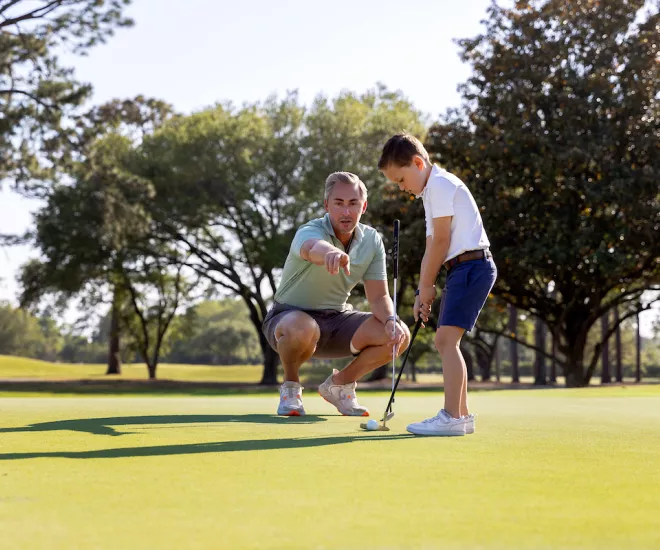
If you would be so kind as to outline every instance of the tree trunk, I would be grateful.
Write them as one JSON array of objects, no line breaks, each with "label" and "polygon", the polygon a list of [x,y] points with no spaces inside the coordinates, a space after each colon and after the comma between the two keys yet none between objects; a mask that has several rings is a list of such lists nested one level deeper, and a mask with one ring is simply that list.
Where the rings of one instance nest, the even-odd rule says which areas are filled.
[{"label": "tree trunk", "polygon": [[641,382],[642,377],[641,374],[641,344],[640,319],[639,312],[636,316],[637,329],[636,330],[636,374],[635,376],[636,382]]},{"label": "tree trunk", "polygon": [[147,364],[148,371],[148,375],[150,380],[155,380],[156,378],[157,364],[153,364],[149,361]]},{"label": "tree trunk", "polygon": [[116,289],[114,292],[111,313],[111,320],[109,338],[109,346],[108,365],[106,375],[117,375],[121,374],[120,336],[119,313],[119,306],[117,293]]},{"label": "tree trunk", "polygon": [[609,312],[606,312],[601,318],[601,340],[602,344],[601,353],[601,384],[606,384],[611,383],[610,367],[609,362],[609,347],[608,343],[605,339],[608,331],[609,319]]},{"label": "tree trunk", "polygon": [[495,356],[495,365],[496,370],[495,372],[496,380],[499,384],[501,375],[501,363],[500,346],[500,342],[498,337],[495,342],[494,352]]},{"label": "tree trunk", "polygon": [[264,362],[263,364],[264,368],[261,382],[260,383],[264,385],[275,385],[278,383],[277,376],[277,370],[280,360],[279,355],[270,346],[266,341],[266,347],[261,346],[264,357]]},{"label": "tree trunk", "polygon": [[[511,339],[509,347],[512,375],[512,383],[519,383],[518,353],[517,342]],[[517,309],[509,304],[509,322],[508,326],[509,334],[515,336],[517,331]]]},{"label": "tree trunk", "polygon": [[[534,385],[547,385],[546,374],[545,355],[539,351],[535,351],[535,359],[534,368],[535,378]],[[545,331],[545,326],[543,322],[540,318],[535,318],[535,346],[545,351],[545,342],[546,338]]]},{"label": "tree trunk", "polygon": [[475,347],[475,353],[481,376],[481,380],[484,382],[490,382],[491,376],[491,357],[483,349],[479,347]]},{"label": "tree trunk", "polygon": [[567,357],[565,368],[565,375],[566,387],[583,387],[587,385],[589,381],[585,379],[585,370],[581,359],[569,358]]},{"label": "tree trunk", "polygon": [[622,355],[621,328],[619,322],[619,312],[618,307],[615,307],[614,312],[614,321],[616,324],[615,342],[616,352],[616,374],[615,374],[617,382],[623,382]]},{"label": "tree trunk", "polygon": [[550,371],[550,383],[556,384],[557,380],[556,373],[557,361],[556,357],[557,353],[557,330],[552,335],[552,357]]}]

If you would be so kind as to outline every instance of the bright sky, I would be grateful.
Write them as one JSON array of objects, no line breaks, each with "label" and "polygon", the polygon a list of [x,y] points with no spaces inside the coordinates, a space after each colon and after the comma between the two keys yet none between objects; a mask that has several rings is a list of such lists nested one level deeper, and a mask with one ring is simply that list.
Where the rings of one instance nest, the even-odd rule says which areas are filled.
[{"label": "bright sky", "polygon": [[[237,104],[262,100],[274,93],[281,96],[289,90],[298,90],[302,101],[309,103],[319,93],[332,97],[344,89],[363,92],[381,82],[393,89],[399,89],[420,109],[434,117],[460,102],[456,87],[469,76],[469,68],[461,63],[453,39],[478,35],[490,0],[406,0],[336,0],[329,2],[302,0],[243,0],[239,2],[196,0],[135,0],[127,13],[137,22],[133,28],[119,31],[107,44],[96,48],[86,57],[62,56],[62,62],[75,68],[77,78],[94,86],[94,103],[141,94],[166,100],[178,110],[187,113],[228,99]],[[0,233],[22,232],[31,226],[31,213],[38,205],[5,190],[0,195]],[[17,268],[35,253],[27,248],[0,250],[0,299],[15,301],[17,290],[15,276]]]}]

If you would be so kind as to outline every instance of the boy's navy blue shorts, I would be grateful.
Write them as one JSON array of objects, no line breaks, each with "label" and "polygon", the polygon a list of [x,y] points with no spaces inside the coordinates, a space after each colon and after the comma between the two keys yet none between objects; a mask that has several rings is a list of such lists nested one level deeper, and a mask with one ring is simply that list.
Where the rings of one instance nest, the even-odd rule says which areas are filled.
[{"label": "boy's navy blue shorts", "polygon": [[462,262],[452,267],[447,274],[445,287],[442,291],[438,326],[454,326],[462,328],[469,332],[474,328],[477,319],[495,282],[497,275],[497,269],[492,257]]}]

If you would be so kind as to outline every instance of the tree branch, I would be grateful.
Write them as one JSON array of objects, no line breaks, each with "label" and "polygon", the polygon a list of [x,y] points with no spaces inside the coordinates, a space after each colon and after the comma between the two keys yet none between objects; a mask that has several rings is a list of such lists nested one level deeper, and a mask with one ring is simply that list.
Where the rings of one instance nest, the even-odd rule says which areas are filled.
[{"label": "tree branch", "polygon": [[520,344],[530,349],[532,349],[542,354],[549,359],[553,359],[563,366],[564,362],[558,359],[541,348],[529,343],[519,339],[508,332],[490,330],[486,329],[481,329],[480,328],[481,332],[503,336]]},{"label": "tree branch", "polygon": [[46,5],[35,9],[31,12],[25,14],[11,19],[4,19],[4,21],[0,22],[0,28],[7,26],[13,25],[21,21],[32,19],[38,19],[47,15],[62,5],[63,0],[54,0]]},{"label": "tree branch", "polygon": [[596,344],[589,366],[587,370],[586,379],[589,380],[594,373],[601,351],[603,345],[606,345],[610,338],[621,324],[622,322],[631,317],[635,316],[644,311],[650,310],[652,305],[659,300],[654,300],[642,308],[631,311],[624,315],[619,317],[618,322],[613,325],[604,336],[601,341]]},{"label": "tree branch", "polygon": [[0,89],[0,95],[10,95],[15,93],[27,96],[28,97],[46,109],[51,110],[59,110],[58,108],[48,104],[44,102],[33,94],[29,92],[23,90],[11,88],[9,89]]}]

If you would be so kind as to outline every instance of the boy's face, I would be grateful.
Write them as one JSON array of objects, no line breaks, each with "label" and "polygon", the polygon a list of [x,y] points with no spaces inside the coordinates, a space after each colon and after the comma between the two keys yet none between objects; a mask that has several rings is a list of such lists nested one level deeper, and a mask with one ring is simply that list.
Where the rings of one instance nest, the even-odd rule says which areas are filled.
[{"label": "boy's face", "polygon": [[338,182],[334,186],[329,197],[325,202],[325,208],[328,213],[336,235],[352,233],[366,209],[367,205],[367,201],[361,197],[360,190],[357,185],[349,184]]},{"label": "boy's face", "polygon": [[415,155],[408,166],[401,166],[391,163],[381,171],[385,177],[392,182],[398,185],[399,189],[417,196],[422,192],[427,181],[428,177],[426,173],[427,165],[422,157]]}]

